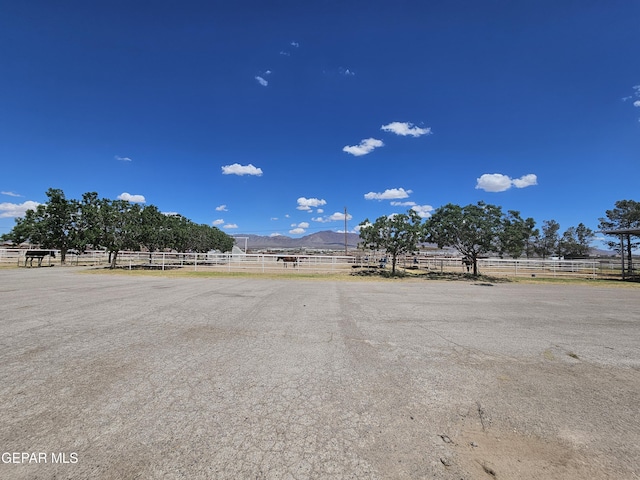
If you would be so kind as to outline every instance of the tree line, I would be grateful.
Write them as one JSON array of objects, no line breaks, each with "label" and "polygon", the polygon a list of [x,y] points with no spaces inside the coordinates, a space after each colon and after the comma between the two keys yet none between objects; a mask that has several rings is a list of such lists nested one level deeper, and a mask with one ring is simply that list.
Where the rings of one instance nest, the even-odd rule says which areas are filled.
[{"label": "tree line", "polygon": [[144,248],[151,253],[167,249],[171,249],[181,252],[205,252],[215,249],[225,252],[232,249],[234,242],[233,238],[215,227],[195,223],[180,215],[165,215],[154,205],[141,206],[128,201],[99,198],[96,192],[86,192],[80,200],[66,198],[63,190],[50,188],[46,193],[48,200],[45,204],[41,204],[34,210],[27,210],[24,217],[16,219],[16,224],[10,233],[2,235],[2,240],[18,244],[28,241],[43,248],[60,250],[62,264],[70,250],[81,252],[91,249],[105,249],[109,254],[111,268],[115,268],[118,252],[124,250],[140,251]]},{"label": "tree line", "polygon": [[[391,257],[392,275],[395,274],[397,256],[416,252],[420,243],[436,243],[439,248],[453,247],[472,264],[474,276],[478,274],[477,261],[479,257],[492,254],[502,257],[521,258],[560,256],[567,258],[583,258],[589,255],[590,245],[595,237],[595,232],[581,223],[560,233],[560,225],[554,220],[545,220],[540,228],[536,228],[536,221],[532,218],[522,218],[520,212],[511,210],[504,213],[501,207],[482,202],[465,206],[448,204],[439,208],[425,221],[412,209],[406,213],[380,217],[372,223],[367,219],[360,223],[361,247],[376,250],[383,250]],[[600,218],[599,229],[606,230],[625,228],[640,228],[640,203],[630,200],[617,201],[614,209],[606,211],[606,217]],[[631,250],[640,245],[631,241],[632,235],[628,235],[627,243],[628,269],[632,270]],[[613,241],[608,243],[611,250],[620,251],[620,245]]]}]

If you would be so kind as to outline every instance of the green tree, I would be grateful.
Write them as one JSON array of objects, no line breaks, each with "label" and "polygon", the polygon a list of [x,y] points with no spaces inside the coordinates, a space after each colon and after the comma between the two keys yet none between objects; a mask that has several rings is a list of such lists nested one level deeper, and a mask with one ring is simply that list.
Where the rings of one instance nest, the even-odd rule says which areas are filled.
[{"label": "green tree", "polygon": [[169,228],[169,246],[180,252],[199,252],[203,253],[215,249],[224,252],[230,251],[234,244],[234,239],[217,228],[203,224],[197,224],[186,218],[179,215],[167,216]]},{"label": "green tree", "polygon": [[464,207],[452,204],[448,204],[437,209],[426,223],[427,241],[435,243],[441,248],[448,246],[455,248],[459,253],[470,260],[473,266],[473,275],[478,276],[477,260],[479,256],[494,252],[499,252],[501,247],[502,217],[501,207],[479,202],[475,205],[471,204]]},{"label": "green tree", "polygon": [[[601,230],[616,230],[640,228],[640,202],[632,200],[620,200],[615,203],[615,208],[606,211],[606,218],[599,218],[600,222],[598,228]],[[622,236],[626,241],[626,251],[622,253],[619,241],[608,241],[606,242],[610,249],[621,254],[627,256],[627,267],[630,274],[633,270],[632,251],[640,246],[640,242],[636,241],[632,241],[633,235],[626,234]],[[636,240],[639,237],[635,236]]]},{"label": "green tree", "polygon": [[576,227],[571,227],[565,231],[559,241],[558,248],[559,254],[567,258],[584,258],[589,256],[590,244],[595,236],[594,232],[582,223],[581,223]]},{"label": "green tree", "polygon": [[418,244],[423,240],[424,236],[422,221],[421,217],[413,210],[409,210],[406,214],[396,214],[389,216],[382,216],[375,220],[373,224],[367,219],[360,223],[360,231],[361,245],[365,248],[369,248],[375,250],[385,250],[390,257],[392,266],[391,275],[395,275],[398,255],[413,253],[418,249]]},{"label": "green tree", "polygon": [[124,200],[116,200],[100,199],[98,207],[99,236],[97,240],[101,246],[105,247],[109,253],[110,257],[110,268],[115,268],[119,251],[124,250],[140,250],[140,245],[139,241],[141,229],[141,223],[140,206]]},{"label": "green tree", "polygon": [[41,204],[34,210],[28,210],[23,218],[16,219],[16,224],[13,231],[3,237],[17,243],[21,243],[27,240],[43,248],[60,250],[61,263],[65,263],[67,251],[75,246],[78,235],[77,223],[79,204],[74,200],[68,200],[62,190],[50,188],[46,193],[48,200],[45,204]]},{"label": "green tree", "polygon": [[160,212],[155,205],[150,205],[143,208],[140,214],[140,232],[139,243],[147,249],[149,253],[149,262],[152,264],[153,252],[169,247],[172,243],[171,232],[171,223],[168,217]]},{"label": "green tree", "polygon": [[77,229],[77,233],[75,243],[75,248],[82,252],[91,247],[95,249],[100,247],[101,232],[100,225],[100,214],[99,216],[100,203],[97,192],[88,192],[83,194],[82,199],[79,203],[79,214],[76,221]]},{"label": "green tree", "polygon": [[554,220],[544,220],[541,234],[536,239],[536,244],[535,251],[544,259],[558,253],[559,237],[559,233],[560,225]]},{"label": "green tree", "polygon": [[518,211],[509,210],[507,214],[503,219],[502,231],[500,237],[500,254],[505,254],[513,258],[518,258],[525,254],[529,257],[531,250],[532,237],[536,234],[535,223],[533,218],[522,219]]}]

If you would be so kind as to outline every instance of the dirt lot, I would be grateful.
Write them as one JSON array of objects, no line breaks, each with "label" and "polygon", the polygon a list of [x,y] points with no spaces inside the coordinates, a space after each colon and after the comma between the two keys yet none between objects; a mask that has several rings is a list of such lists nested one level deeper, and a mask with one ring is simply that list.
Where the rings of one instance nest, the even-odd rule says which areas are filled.
[{"label": "dirt lot", "polygon": [[58,268],[0,270],[0,478],[5,479],[210,479],[425,479],[640,479],[640,289],[587,286],[394,280],[325,280],[257,278],[171,278],[121,275],[89,275]]}]

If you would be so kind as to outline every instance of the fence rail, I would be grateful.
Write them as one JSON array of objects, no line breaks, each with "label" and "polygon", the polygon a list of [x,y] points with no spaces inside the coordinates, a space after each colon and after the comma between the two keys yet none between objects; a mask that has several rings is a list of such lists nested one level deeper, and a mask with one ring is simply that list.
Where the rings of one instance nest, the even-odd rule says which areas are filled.
[{"label": "fence rail", "polygon": [[[297,272],[350,272],[357,268],[381,268],[380,257],[362,254],[354,256],[271,254],[190,253],[148,252],[120,252],[117,256],[117,267],[128,269],[156,269],[163,270],[180,268],[198,271],[235,271],[268,272],[278,271]],[[619,277],[621,273],[619,261],[615,259],[576,260],[508,259],[489,258],[478,260],[479,273],[496,276],[517,277],[567,277],[598,278]],[[441,272],[466,272],[460,257],[416,256],[408,256],[398,259],[397,268]],[[109,264],[109,255],[103,251],[89,251],[82,254],[68,253],[66,260],[67,266],[105,266]],[[0,249],[0,265],[25,266],[25,249]],[[58,251],[55,258],[45,257],[42,266],[60,265],[60,256]],[[296,257],[296,262],[287,262],[277,259],[285,256]],[[387,262],[385,268],[391,268]]]}]

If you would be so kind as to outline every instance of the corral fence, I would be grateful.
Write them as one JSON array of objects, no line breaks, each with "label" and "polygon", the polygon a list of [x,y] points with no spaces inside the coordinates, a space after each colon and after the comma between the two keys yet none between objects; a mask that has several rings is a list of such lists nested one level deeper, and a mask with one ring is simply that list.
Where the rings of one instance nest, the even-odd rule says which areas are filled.
[{"label": "corral fence", "polygon": [[[292,273],[299,272],[348,272],[365,269],[390,268],[390,262],[383,263],[380,256],[360,254],[350,255],[259,254],[140,252],[119,252],[117,259],[117,267],[127,269],[152,269],[165,270],[181,268],[196,271],[238,271],[265,272],[284,271]],[[619,259],[555,260],[529,259],[508,259],[488,258],[478,260],[478,269],[481,274],[510,277],[571,277],[594,278],[619,278],[621,274]],[[397,268],[407,270],[445,272],[466,272],[466,268],[460,257],[428,256],[405,256],[398,260]],[[88,251],[82,254],[67,253],[66,266],[106,266],[110,263],[108,254],[103,251]],[[25,249],[0,249],[0,265],[25,266]],[[60,256],[58,251],[55,258],[45,257],[42,266],[60,265]],[[295,262],[282,260],[282,257],[295,258]]]}]

